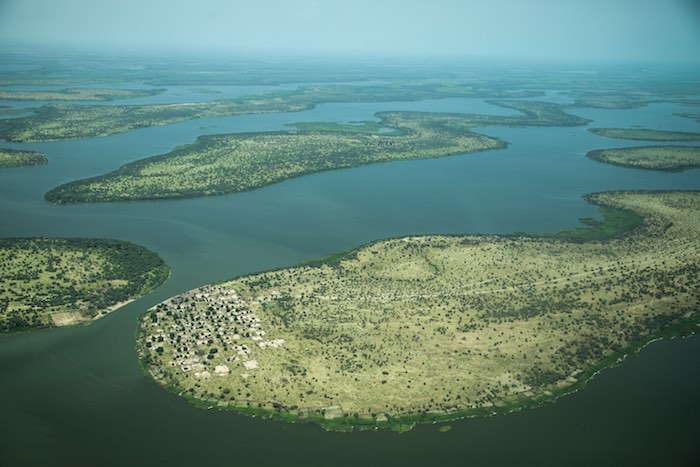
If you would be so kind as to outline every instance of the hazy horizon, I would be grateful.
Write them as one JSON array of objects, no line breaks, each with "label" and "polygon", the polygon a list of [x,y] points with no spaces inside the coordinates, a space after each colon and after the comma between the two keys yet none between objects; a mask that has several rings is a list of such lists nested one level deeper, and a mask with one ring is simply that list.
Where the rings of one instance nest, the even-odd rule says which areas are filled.
[{"label": "hazy horizon", "polygon": [[0,0],[0,45],[18,44],[132,51],[158,50],[172,53],[194,51],[311,55],[473,57],[477,58],[585,61],[669,61],[700,62],[700,7],[690,0],[621,0],[613,3],[602,1],[540,0],[529,2],[498,0],[487,2],[445,0],[436,3],[420,0],[370,2],[366,0],[340,2],[261,0],[255,3],[217,0],[194,2],[166,0],[108,2],[81,0]]}]

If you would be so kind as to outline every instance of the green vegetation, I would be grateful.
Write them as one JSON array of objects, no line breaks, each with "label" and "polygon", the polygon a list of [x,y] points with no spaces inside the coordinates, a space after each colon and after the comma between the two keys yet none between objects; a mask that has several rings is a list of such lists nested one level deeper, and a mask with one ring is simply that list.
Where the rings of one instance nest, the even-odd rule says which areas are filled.
[{"label": "green vegetation", "polygon": [[675,141],[700,141],[700,133],[645,129],[600,128],[592,128],[588,130],[598,135],[612,138],[632,140],[653,141],[660,141],[664,142]]},{"label": "green vegetation", "polygon": [[170,153],[125,165],[116,171],[100,177],[68,183],[50,191],[45,196],[48,201],[55,203],[68,203],[192,197],[214,195],[249,190],[297,176],[315,172],[394,160],[439,157],[475,151],[506,147],[505,143],[497,139],[465,131],[459,134],[427,128],[421,120],[411,120],[386,116],[386,125],[394,125],[411,134],[403,137],[382,137],[372,134],[325,132],[288,132],[237,134],[199,137],[195,144],[176,149]]},{"label": "green vegetation", "polygon": [[585,156],[594,160],[620,166],[656,170],[677,171],[700,166],[700,147],[672,146],[644,146],[642,147],[614,148],[590,151]]},{"label": "green vegetation", "polygon": [[471,132],[471,127],[500,125],[521,126],[563,126],[585,124],[587,120],[567,114],[557,104],[523,101],[496,101],[495,104],[522,111],[520,116],[494,116],[408,112],[382,112],[376,115],[382,120],[376,125],[396,130],[400,135],[338,131],[332,124],[325,124],[331,131],[276,132],[201,136],[194,144],[178,148],[169,153],[133,162],[105,175],[67,183],[48,192],[44,197],[52,203],[67,203],[179,198],[216,195],[249,190],[301,175],[327,170],[352,167],[385,161],[441,157],[506,147],[506,143],[498,139]]},{"label": "green vegetation", "polygon": [[42,165],[48,162],[46,156],[39,152],[18,150],[4,148],[0,148],[0,168],[37,165]]},{"label": "green vegetation", "polygon": [[[378,241],[358,249],[331,264],[306,265],[248,276],[187,292],[160,303],[142,317],[137,342],[138,355],[151,376],[159,383],[199,405],[288,420],[314,421],[334,431],[383,427],[406,431],[416,423],[502,413],[545,403],[581,387],[591,376],[656,338],[693,332],[700,321],[700,192],[614,192],[589,195],[588,200],[608,210],[604,222],[617,218],[617,226],[593,228],[618,234],[615,238],[582,241],[581,237],[421,236]],[[622,211],[634,211],[644,222],[624,235],[620,235]]]},{"label": "green vegetation", "polygon": [[51,104],[34,109],[32,115],[0,120],[0,139],[19,142],[52,141],[110,135],[145,127],[165,125],[191,119],[228,115],[305,110],[304,107],[289,105],[269,99],[258,101],[249,101],[242,103],[217,101],[208,103],[198,103],[135,105],[85,106]]},{"label": "green vegetation", "polygon": [[[619,237],[626,234],[643,225],[643,218],[635,212],[630,210],[603,205],[599,205],[598,210],[602,215],[603,221],[592,218],[580,218],[579,221],[583,226],[570,230],[561,231],[554,234],[543,234],[542,237],[546,237],[563,238],[574,241],[581,241],[602,240]],[[524,232],[515,232],[510,236],[515,237],[523,237],[532,236]],[[587,195],[584,199],[591,201]]]},{"label": "green vegetation", "polygon": [[0,139],[22,142],[53,141],[109,135],[139,128],[172,124],[181,121],[199,118],[264,113],[303,111],[325,102],[368,102],[409,101],[434,98],[455,97],[531,97],[534,92],[501,90],[470,86],[459,86],[445,90],[437,83],[399,83],[388,85],[343,85],[311,86],[292,91],[277,92],[209,102],[168,104],[91,106],[60,105],[54,104],[32,109],[32,115],[0,120]]},{"label": "green vegetation", "polygon": [[622,236],[643,225],[643,219],[639,214],[634,211],[605,205],[600,205],[599,210],[603,217],[602,221],[591,218],[580,218],[579,221],[585,226],[570,230],[562,231],[554,235],[555,237],[589,241],[592,240],[602,240]]},{"label": "green vegetation", "polygon": [[341,123],[335,122],[299,122],[288,124],[286,126],[309,132],[328,132],[351,133],[358,133],[381,134],[385,136],[395,136],[403,134],[400,130],[381,127],[380,122],[368,121],[362,121],[358,122]]},{"label": "green vegetation", "polygon": [[40,327],[72,325],[98,318],[124,304],[149,292],[166,280],[169,270],[158,255],[142,247],[127,242],[103,239],[17,238],[0,239],[0,332],[14,331]]},{"label": "green vegetation", "polygon": [[156,95],[165,91],[165,89],[109,89],[87,88],[70,88],[58,91],[8,91],[0,90],[0,100],[11,101],[109,101],[119,99],[123,99],[145,97]]}]

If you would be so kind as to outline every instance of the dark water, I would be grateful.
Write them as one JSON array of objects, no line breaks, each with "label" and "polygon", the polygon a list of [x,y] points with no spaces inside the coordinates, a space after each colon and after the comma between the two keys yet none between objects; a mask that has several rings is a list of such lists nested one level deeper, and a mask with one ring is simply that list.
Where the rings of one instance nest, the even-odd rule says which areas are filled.
[{"label": "dark water", "polygon": [[[129,161],[161,153],[206,133],[273,130],[295,121],[348,121],[373,119],[375,111],[404,109],[504,114],[510,112],[472,98],[409,103],[327,104],[307,112],[207,119],[88,140],[38,144],[2,144],[7,147],[38,149],[50,158],[48,166],[0,170],[0,236],[96,236],[131,240],[158,251],[173,268],[172,278],[155,292],[86,327],[41,331],[0,337],[0,465],[429,465],[680,465],[694,465],[700,460],[699,337],[654,343],[616,368],[604,372],[582,391],[549,406],[505,416],[454,422],[449,433],[439,433],[434,425],[420,426],[407,434],[376,432],[349,434],[327,433],[312,425],[292,425],[197,409],[154,384],[141,373],[133,350],[137,317],[152,305],[172,295],[206,283],[266,269],[280,267],[379,238],[417,233],[502,232],[551,232],[575,227],[579,217],[597,216],[595,209],[580,200],[584,193],[614,189],[700,189],[700,171],[666,173],[618,168],[584,158],[589,149],[626,145],[625,141],[602,138],[579,128],[487,128],[479,131],[510,141],[509,149],[434,160],[395,162],[307,176],[251,192],[195,200],[62,206],[44,204],[42,194],[59,183],[108,171]],[[638,126],[697,131],[696,123],[670,115],[690,108],[659,103],[646,108],[621,111],[582,109],[574,113],[596,120],[591,126]]]}]

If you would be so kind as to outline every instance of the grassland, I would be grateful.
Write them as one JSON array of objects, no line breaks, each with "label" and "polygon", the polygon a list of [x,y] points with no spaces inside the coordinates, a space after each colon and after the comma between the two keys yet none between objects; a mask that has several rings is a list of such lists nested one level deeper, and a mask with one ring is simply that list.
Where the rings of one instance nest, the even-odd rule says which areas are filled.
[{"label": "grassland", "polygon": [[0,148],[0,168],[16,167],[21,166],[42,165],[48,163],[46,156],[39,152],[18,150],[4,148]]},{"label": "grassland", "polygon": [[389,161],[441,157],[506,147],[506,142],[470,131],[475,126],[509,125],[514,126],[561,126],[582,124],[588,121],[565,113],[556,104],[524,101],[496,101],[498,105],[519,110],[523,113],[514,117],[410,112],[384,112],[377,114],[380,119],[379,127],[395,130],[393,135],[343,130],[346,125],[323,124],[325,131],[297,131],[201,136],[194,144],[178,148],[166,154],[133,162],[105,175],[68,183],[46,193],[45,198],[52,203],[69,203],[179,198],[216,195],[249,190],[309,173]]},{"label": "grassland", "polygon": [[551,401],[582,386],[592,375],[655,338],[697,330],[700,295],[700,192],[614,192],[589,195],[588,200],[617,214],[626,210],[643,219],[643,224],[623,234],[617,229],[629,225],[625,220],[612,229],[617,235],[603,240],[583,240],[580,232],[573,237],[425,236],[378,241],[327,262],[252,275],[178,295],[152,308],[142,319],[136,346],[145,368],[157,382],[197,404],[287,420],[314,421],[329,429],[389,427],[408,430],[414,423],[506,412]]},{"label": "grassland", "polygon": [[700,141],[700,133],[659,130],[646,129],[640,128],[592,128],[588,130],[595,134],[611,138],[631,140],[667,142],[685,142]]},{"label": "grassland", "polygon": [[674,146],[644,146],[640,147],[616,148],[590,151],[585,156],[601,162],[627,167],[656,170],[677,171],[700,166],[700,147]]},{"label": "grassland", "polygon": [[153,96],[162,93],[166,89],[110,89],[88,88],[67,88],[67,89],[52,91],[14,91],[0,90],[0,101],[106,101]]},{"label": "grassland", "polygon": [[32,115],[0,120],[0,139],[19,142],[53,141],[110,135],[146,127],[166,125],[182,121],[200,118],[265,113],[303,111],[325,102],[372,102],[405,101],[451,97],[474,97],[507,98],[530,97],[538,94],[530,91],[512,91],[463,85],[446,88],[438,83],[397,83],[386,85],[330,85],[308,86],[292,91],[276,92],[242,97],[235,99],[196,103],[134,105],[84,106],[53,104],[32,109]]},{"label": "grassland", "polygon": [[0,332],[24,330],[34,328],[78,324],[100,317],[127,302],[153,290],[167,278],[170,271],[157,254],[137,245],[122,241],[99,239],[7,238],[0,240]]}]

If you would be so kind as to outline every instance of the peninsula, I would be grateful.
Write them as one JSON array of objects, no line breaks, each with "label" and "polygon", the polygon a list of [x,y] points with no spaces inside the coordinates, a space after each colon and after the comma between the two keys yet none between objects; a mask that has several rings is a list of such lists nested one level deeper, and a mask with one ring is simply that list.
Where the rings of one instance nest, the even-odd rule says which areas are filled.
[{"label": "peninsula", "polygon": [[[435,158],[506,147],[506,143],[498,139],[472,132],[471,128],[487,126],[569,126],[586,124],[588,120],[565,113],[557,104],[534,101],[495,101],[494,104],[520,111],[522,115],[506,116],[409,112],[383,112],[376,114],[380,121],[367,132],[346,129],[349,125],[314,123],[311,128],[324,128],[320,131],[310,130],[200,136],[194,144],[177,148],[169,153],[133,162],[105,175],[64,184],[46,193],[46,200],[53,203],[72,203],[200,197],[244,191],[283,181],[288,178],[322,171],[397,160]],[[375,128],[387,128],[391,133],[381,134]],[[369,128],[365,122],[363,130]]]},{"label": "peninsula", "polygon": [[169,269],[157,254],[143,247],[128,242],[104,239],[60,238],[2,238],[0,242],[0,332],[16,331],[42,327],[71,325],[86,322],[100,317],[128,302],[149,292],[165,281],[169,273]]},{"label": "peninsula", "polygon": [[639,147],[614,148],[590,151],[585,156],[594,160],[626,167],[656,170],[675,171],[683,170],[700,166],[700,147],[680,146],[643,146]]},{"label": "peninsula", "polygon": [[[586,226],[562,236],[417,236],[378,241],[319,262],[247,276],[189,291],[160,303],[142,316],[136,348],[146,370],[159,384],[199,405],[287,420],[313,421],[333,430],[376,428],[410,429],[414,423],[502,413],[549,402],[584,385],[597,372],[656,338],[694,332],[700,319],[700,192],[607,192],[587,196],[587,200],[607,210],[603,224],[636,226],[625,232],[613,228],[605,239],[587,240]],[[639,221],[620,223],[618,217]]]},{"label": "peninsula", "polygon": [[676,142],[685,142],[700,141],[700,133],[659,130],[646,129],[640,128],[590,128],[588,131],[601,136],[619,139],[647,141]]},{"label": "peninsula", "polygon": [[22,166],[43,165],[49,162],[46,156],[41,153],[33,151],[15,150],[14,149],[0,148],[0,168],[17,167]]}]

